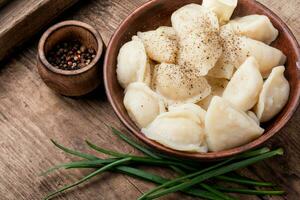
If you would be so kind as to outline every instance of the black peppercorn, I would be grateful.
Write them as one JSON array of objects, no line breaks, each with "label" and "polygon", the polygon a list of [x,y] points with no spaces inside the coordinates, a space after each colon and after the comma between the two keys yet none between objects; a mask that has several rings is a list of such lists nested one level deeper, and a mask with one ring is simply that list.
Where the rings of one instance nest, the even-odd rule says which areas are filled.
[{"label": "black peppercorn", "polygon": [[64,43],[58,44],[48,53],[47,58],[50,64],[57,68],[65,70],[75,70],[80,69],[86,66],[91,63],[91,61],[95,58],[96,54],[95,56],[96,51],[92,48],[88,48],[82,44],[78,41],[65,41]]}]

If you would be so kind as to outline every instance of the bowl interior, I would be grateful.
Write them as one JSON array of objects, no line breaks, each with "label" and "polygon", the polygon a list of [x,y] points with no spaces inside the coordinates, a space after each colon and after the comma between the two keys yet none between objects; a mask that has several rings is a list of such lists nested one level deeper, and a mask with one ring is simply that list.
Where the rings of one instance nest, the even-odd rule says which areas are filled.
[{"label": "bowl interior", "polygon": [[196,3],[201,4],[202,0],[183,0],[179,1],[163,0],[154,0],[143,5],[126,18],[116,31],[109,44],[106,54],[104,69],[104,76],[106,91],[109,99],[116,113],[120,119],[133,134],[147,144],[163,152],[176,156],[200,160],[214,160],[223,158],[237,154],[258,146],[271,137],[283,127],[297,108],[299,101],[300,88],[299,73],[299,65],[300,55],[299,45],[296,40],[286,25],[281,21],[279,17],[258,2],[250,0],[239,0],[238,5],[233,16],[243,16],[251,14],[263,14],[269,17],[273,24],[279,31],[279,36],[276,41],[271,44],[285,53],[287,56],[286,70],[285,74],[291,86],[291,90],[289,100],[286,106],[277,116],[267,123],[262,125],[265,129],[265,133],[259,138],[245,145],[232,149],[218,152],[202,153],[189,153],[173,150],[157,143],[145,137],[129,117],[123,104],[123,90],[118,83],[116,75],[117,56],[120,48],[123,44],[131,40],[131,37],[139,31],[153,30],[162,25],[171,25],[170,20],[171,14],[177,9],[189,3]]}]

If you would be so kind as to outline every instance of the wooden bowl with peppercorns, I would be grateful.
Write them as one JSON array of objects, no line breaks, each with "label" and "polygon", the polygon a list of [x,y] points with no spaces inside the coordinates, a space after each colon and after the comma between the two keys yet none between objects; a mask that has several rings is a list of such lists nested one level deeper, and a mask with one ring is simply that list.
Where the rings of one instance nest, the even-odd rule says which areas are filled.
[{"label": "wooden bowl with peppercorns", "polygon": [[49,28],[42,36],[39,42],[38,47],[37,66],[39,74],[47,86],[59,93],[66,96],[82,96],[92,91],[97,88],[100,82],[100,77],[101,71],[99,63],[103,48],[103,42],[99,33],[91,26],[85,23],[78,21],[71,20],[69,21],[64,21]]}]

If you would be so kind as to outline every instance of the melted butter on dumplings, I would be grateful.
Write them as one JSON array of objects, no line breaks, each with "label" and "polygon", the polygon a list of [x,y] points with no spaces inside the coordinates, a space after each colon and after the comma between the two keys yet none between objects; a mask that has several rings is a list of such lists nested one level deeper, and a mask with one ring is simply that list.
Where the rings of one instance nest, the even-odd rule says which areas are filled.
[{"label": "melted butter on dumplings", "polygon": [[259,66],[254,57],[249,57],[239,68],[235,73],[232,78],[229,82],[223,93],[223,97],[235,106],[241,110],[246,111],[250,109],[257,103],[259,94],[263,86],[263,79],[259,71]]},{"label": "melted butter on dumplings", "polygon": [[145,127],[150,123],[161,113],[165,112],[165,106],[163,100],[146,85],[143,83],[136,82],[131,84],[126,88],[125,95],[123,102],[126,109],[129,115],[134,122],[141,128]]},{"label": "melted butter on dumplings", "polygon": [[255,40],[261,41],[267,44],[269,44],[274,41],[277,37],[278,35],[278,31],[273,25],[267,16],[261,15],[249,15],[242,17],[236,18],[228,23],[233,29],[237,34],[242,34],[240,35],[246,36]]},{"label": "melted butter on dumplings", "polygon": [[237,5],[237,0],[203,0],[202,6],[210,9],[214,12],[215,12],[218,17],[220,24],[223,24],[229,21],[233,12]]},{"label": "melted butter on dumplings", "polygon": [[120,49],[117,60],[117,68],[116,70],[117,74],[117,78],[120,84],[123,88],[126,88],[130,83],[138,81],[139,82],[145,82],[149,85],[150,67],[150,66],[143,43],[139,40],[135,39],[131,41],[124,44]]},{"label": "melted butter on dumplings", "polygon": [[152,31],[144,32],[138,32],[138,36],[143,42],[144,43],[147,54],[150,58],[158,62],[163,63],[175,63],[178,49],[177,38],[176,34],[173,28],[172,27],[168,27],[164,26],[166,27],[160,27],[157,29]]},{"label": "melted butter on dumplings", "polygon": [[143,128],[142,131],[147,137],[160,143],[170,148],[182,151],[197,152],[207,152],[207,147],[205,141],[204,124],[198,114],[202,112],[201,108],[196,108],[189,105],[188,106],[178,107],[171,109],[171,111],[162,114],[157,117],[147,128]]},{"label": "melted butter on dumplings", "polygon": [[288,101],[290,89],[289,83],[284,76],[284,73],[285,69],[282,65],[273,69],[270,75],[263,85],[263,88],[260,94],[258,103],[255,108],[255,111],[257,115],[261,122],[265,122],[269,120],[279,113]]},{"label": "melted butter on dumplings", "polygon": [[204,77],[201,76],[196,72],[190,69],[187,69],[183,67],[178,65],[170,64],[163,63],[155,67],[153,75],[152,86],[155,91],[162,96],[169,105],[173,104],[186,103],[195,103],[209,95],[211,91],[211,88]]},{"label": "melted butter on dumplings", "polygon": [[212,100],[206,114],[205,125],[205,130],[206,132],[208,149],[211,151],[220,151],[229,149],[243,145],[252,141],[262,135],[264,131],[257,123],[244,112],[236,108],[224,99],[220,97],[215,96]]}]

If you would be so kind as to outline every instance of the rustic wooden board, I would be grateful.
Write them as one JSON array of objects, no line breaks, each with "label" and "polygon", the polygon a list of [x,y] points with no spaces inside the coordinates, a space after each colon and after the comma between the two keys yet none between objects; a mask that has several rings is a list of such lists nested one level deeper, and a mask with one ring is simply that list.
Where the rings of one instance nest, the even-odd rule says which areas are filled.
[{"label": "rustic wooden board", "polygon": [[[0,60],[11,53],[15,48],[34,35],[39,30],[50,22],[65,10],[78,1],[79,0],[66,0],[62,1],[58,0],[14,0],[0,10]],[[7,0],[0,0],[0,7],[6,3],[8,3]]]},{"label": "rustic wooden board", "polygon": [[[138,152],[122,142],[110,133],[103,123],[108,123],[120,129],[125,130],[117,118],[107,100],[103,88],[100,88],[91,95],[81,98],[67,98],[56,94],[46,87],[38,75],[35,65],[37,37],[25,48],[9,60],[5,65],[0,68],[0,194],[1,200],[29,199],[33,200],[40,199],[50,191],[54,190],[83,176],[87,171],[74,170],[57,172],[46,178],[37,176],[40,172],[58,163],[77,160],[75,158],[67,155],[54,148],[48,139],[52,138],[66,145],[82,151],[90,152],[84,144],[84,139],[89,139],[104,147],[120,151],[134,153]],[[293,118],[277,137],[268,142],[268,146],[283,146],[286,151],[285,157],[272,159],[253,166],[242,171],[246,175],[268,181],[273,181],[289,193],[283,197],[258,197],[240,196],[243,200],[266,199],[278,200],[282,199],[295,200],[300,198],[300,123],[300,114],[298,110]],[[85,3],[78,4],[67,13],[62,19],[78,19],[95,26],[101,33],[105,43],[107,44],[111,35],[118,25],[132,10],[147,0],[92,0]],[[133,200],[154,185],[122,175],[112,175],[107,173],[97,178],[91,183],[62,195],[58,199],[69,199],[110,200],[114,199]],[[259,0],[280,16],[291,28],[299,42],[300,36],[299,12],[300,0],[283,0],[279,1],[265,0]],[[162,199],[194,199],[189,197],[175,194]],[[150,169],[157,173],[166,174],[162,169]]]}]

